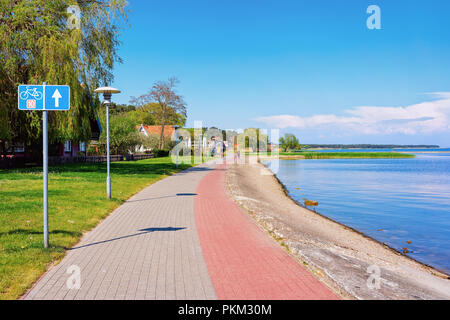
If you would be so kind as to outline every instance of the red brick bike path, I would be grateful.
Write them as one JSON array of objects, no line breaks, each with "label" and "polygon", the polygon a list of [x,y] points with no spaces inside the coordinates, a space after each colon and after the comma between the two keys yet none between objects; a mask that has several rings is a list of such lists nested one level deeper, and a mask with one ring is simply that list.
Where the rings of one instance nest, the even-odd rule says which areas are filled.
[{"label": "red brick bike path", "polygon": [[300,264],[290,256],[262,230],[258,227],[251,217],[238,206],[229,196],[225,188],[225,177],[226,165],[218,167],[202,179],[197,187],[194,203],[195,219],[202,249],[209,274],[218,298],[225,300],[283,300],[287,299],[298,300],[339,299],[334,293],[314,277]]}]

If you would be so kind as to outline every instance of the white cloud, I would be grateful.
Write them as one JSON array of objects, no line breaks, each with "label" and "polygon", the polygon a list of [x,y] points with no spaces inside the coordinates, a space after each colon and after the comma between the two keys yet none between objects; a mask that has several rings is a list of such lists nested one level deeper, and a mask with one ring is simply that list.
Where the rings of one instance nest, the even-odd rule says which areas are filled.
[{"label": "white cloud", "polygon": [[288,115],[286,114],[255,118],[255,121],[261,122],[275,128],[318,129],[333,131],[366,134],[392,134],[399,133],[411,135],[413,134],[443,132],[450,131],[450,92],[438,92],[429,94],[438,99],[404,107],[391,107],[361,106],[345,110],[342,115],[326,114],[315,115],[308,117],[302,117],[295,115]]},{"label": "white cloud", "polygon": [[450,99],[450,92],[433,92],[431,93],[427,93],[427,95],[431,96],[438,99]]}]

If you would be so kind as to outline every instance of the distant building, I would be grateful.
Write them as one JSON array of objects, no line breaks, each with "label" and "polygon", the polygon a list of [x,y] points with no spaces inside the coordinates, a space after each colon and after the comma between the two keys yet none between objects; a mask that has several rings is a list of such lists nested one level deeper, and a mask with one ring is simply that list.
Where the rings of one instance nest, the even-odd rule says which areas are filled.
[{"label": "distant building", "polygon": [[[143,135],[147,137],[151,135],[155,135],[159,139],[162,130],[160,125],[149,125],[141,124],[138,128],[138,132]],[[175,128],[171,125],[165,125],[164,128],[164,136],[166,141],[170,141],[172,136],[175,132]],[[153,150],[148,149],[141,145],[141,146],[136,147],[136,152],[144,153],[145,152],[149,152]]]},{"label": "distant building", "polygon": [[[138,128],[138,132],[141,133],[146,134],[144,135],[149,136],[151,134],[155,134],[159,136],[160,136],[162,130],[160,125],[149,125],[141,124]],[[175,131],[175,130],[172,125],[165,125],[164,128],[164,137],[166,138],[170,138]]]},{"label": "distant building", "polygon": [[87,150],[89,146],[98,146],[98,142],[102,131],[102,127],[98,118],[90,120],[91,130],[91,140],[88,142],[81,141],[67,140],[63,143],[58,144],[58,152],[57,156],[66,158],[83,156],[87,156]]},{"label": "distant building", "polygon": [[[67,140],[63,143],[49,143],[49,155],[55,157],[72,157],[87,156],[87,150],[89,146],[98,146],[98,142],[102,131],[102,128],[98,117],[91,116],[90,120],[91,134],[91,141],[81,141]],[[8,157],[13,158],[26,158],[31,159],[32,155],[31,148],[33,147],[27,147],[24,142],[18,142],[10,147],[7,153]],[[92,111],[94,108],[92,105]],[[41,148],[41,145],[38,146]]]}]

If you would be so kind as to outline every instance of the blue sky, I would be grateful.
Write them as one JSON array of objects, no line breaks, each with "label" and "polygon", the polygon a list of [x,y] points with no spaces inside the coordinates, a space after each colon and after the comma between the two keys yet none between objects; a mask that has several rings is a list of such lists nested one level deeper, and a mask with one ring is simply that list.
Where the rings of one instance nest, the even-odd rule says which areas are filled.
[{"label": "blue sky", "polygon": [[[450,120],[450,26],[450,1],[395,0],[383,1],[348,0],[344,1],[326,0],[258,0],[160,1],[130,0],[129,28],[124,29],[119,53],[125,62],[115,68],[115,85],[124,92],[114,98],[117,102],[126,103],[133,97],[148,92],[154,82],[176,76],[181,82],[178,89],[188,103],[188,126],[193,126],[193,120],[202,120],[204,125],[235,129],[250,127],[280,128],[282,133],[289,132],[297,134],[303,143],[425,143],[449,146]],[[373,3],[381,8],[381,30],[368,30],[366,8]]]}]

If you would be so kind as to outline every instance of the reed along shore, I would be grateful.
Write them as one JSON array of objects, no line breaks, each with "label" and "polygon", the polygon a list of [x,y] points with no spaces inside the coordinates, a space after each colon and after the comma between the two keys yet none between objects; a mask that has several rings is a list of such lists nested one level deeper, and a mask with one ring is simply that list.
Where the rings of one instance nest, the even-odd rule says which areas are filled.
[{"label": "reed along shore", "polygon": [[281,159],[377,159],[408,158],[415,158],[415,155],[401,152],[310,152],[304,151],[302,152],[281,152],[277,155],[275,154],[259,155],[260,158],[265,158],[269,159],[271,158],[278,157]]}]

